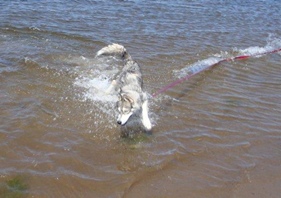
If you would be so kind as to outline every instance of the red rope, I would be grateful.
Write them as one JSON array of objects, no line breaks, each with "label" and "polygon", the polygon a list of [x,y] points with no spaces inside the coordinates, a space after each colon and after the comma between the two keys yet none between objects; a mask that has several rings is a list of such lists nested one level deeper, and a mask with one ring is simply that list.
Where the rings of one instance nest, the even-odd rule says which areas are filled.
[{"label": "red rope", "polygon": [[218,62],[211,65],[203,69],[198,71],[191,74],[186,75],[186,76],[175,81],[165,86],[156,92],[152,94],[153,99],[154,98],[160,94],[177,85],[197,74],[203,71],[221,63],[222,62],[238,60],[246,59],[251,57],[264,55],[269,54],[276,53],[280,51],[281,51],[281,47],[280,49],[278,49],[266,52],[253,54],[254,55],[245,55],[237,56],[232,58],[228,58],[218,61]]}]

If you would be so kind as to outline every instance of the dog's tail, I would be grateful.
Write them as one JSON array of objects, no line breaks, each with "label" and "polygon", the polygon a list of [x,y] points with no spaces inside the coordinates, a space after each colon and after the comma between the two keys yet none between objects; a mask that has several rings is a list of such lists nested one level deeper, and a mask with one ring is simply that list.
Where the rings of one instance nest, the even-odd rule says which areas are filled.
[{"label": "dog's tail", "polygon": [[131,60],[131,57],[127,51],[124,46],[117,44],[113,43],[113,44],[107,46],[103,48],[97,52],[96,57],[103,56],[116,56],[121,58],[122,59],[127,60]]}]

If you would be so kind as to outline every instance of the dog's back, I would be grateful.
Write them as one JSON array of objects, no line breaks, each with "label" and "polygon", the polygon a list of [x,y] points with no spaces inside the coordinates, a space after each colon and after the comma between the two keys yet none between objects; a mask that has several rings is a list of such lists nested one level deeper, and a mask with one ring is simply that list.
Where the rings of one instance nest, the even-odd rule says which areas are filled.
[{"label": "dog's back", "polygon": [[124,46],[117,44],[112,44],[103,48],[97,52],[97,57],[102,56],[113,56],[121,58],[124,62],[124,66],[122,70],[116,77],[117,82],[118,86],[117,88],[121,88],[124,92],[125,90],[126,89],[133,89],[133,90],[138,92],[142,92],[142,86],[143,84],[142,79],[142,75],[141,70],[138,64],[132,59],[130,55],[127,51]]}]

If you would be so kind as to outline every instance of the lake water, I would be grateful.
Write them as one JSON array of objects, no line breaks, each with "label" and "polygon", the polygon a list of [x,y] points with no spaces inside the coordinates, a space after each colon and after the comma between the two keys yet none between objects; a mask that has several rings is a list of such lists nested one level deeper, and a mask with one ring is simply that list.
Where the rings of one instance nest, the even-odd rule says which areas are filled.
[{"label": "lake water", "polygon": [[187,74],[190,68],[199,68],[218,59],[261,52],[281,48],[281,4],[279,0],[237,1],[202,0],[132,1],[40,1],[28,0],[24,1],[1,1],[0,6],[0,191],[0,197],[113,197],[162,197],[193,197],[197,198],[230,197],[280,197],[281,189],[281,53],[269,54],[242,60],[224,62],[209,69],[149,100],[150,114],[153,126],[152,134],[138,133],[137,123],[131,122],[130,130],[133,134],[128,138],[120,137],[122,129],[116,123],[115,98],[103,94],[114,74],[120,70],[120,62],[109,58],[97,59],[94,54],[109,43],[123,44],[142,69],[145,91],[151,95],[164,86]]}]

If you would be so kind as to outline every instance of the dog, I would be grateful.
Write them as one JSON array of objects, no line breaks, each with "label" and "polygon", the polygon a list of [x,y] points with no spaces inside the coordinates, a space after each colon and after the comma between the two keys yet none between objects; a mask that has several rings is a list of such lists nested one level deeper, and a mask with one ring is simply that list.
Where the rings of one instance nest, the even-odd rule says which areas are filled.
[{"label": "dog", "polygon": [[117,94],[118,96],[117,108],[118,112],[117,124],[124,126],[132,115],[139,115],[139,116],[144,127],[147,131],[150,131],[152,127],[150,120],[148,116],[148,99],[147,94],[142,91],[143,83],[141,70],[138,64],[132,58],[123,45],[116,44],[112,44],[103,48],[97,52],[96,57],[105,56],[113,56],[121,58],[124,62],[124,66],[120,73],[116,75],[115,79],[106,91],[106,93],[111,94]]}]

